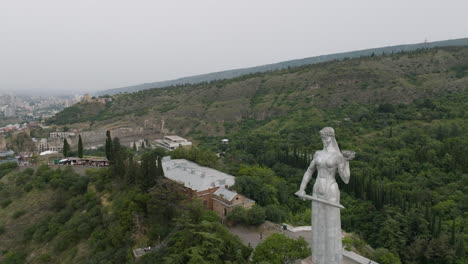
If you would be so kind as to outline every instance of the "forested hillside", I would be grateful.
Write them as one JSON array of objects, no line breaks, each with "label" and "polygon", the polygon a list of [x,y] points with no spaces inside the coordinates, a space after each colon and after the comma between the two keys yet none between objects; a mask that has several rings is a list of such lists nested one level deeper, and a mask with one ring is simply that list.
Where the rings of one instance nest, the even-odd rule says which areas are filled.
[{"label": "forested hillside", "polygon": [[165,120],[166,128],[180,134],[198,133],[212,135],[220,135],[227,134],[238,127],[238,122],[245,119],[266,120],[279,117],[295,111],[313,109],[321,110],[334,108],[350,104],[386,104],[410,103],[415,99],[433,98],[448,92],[466,91],[468,84],[468,47],[453,47],[424,50],[381,56],[368,57],[320,64],[267,73],[248,75],[234,79],[201,84],[148,90],[131,94],[113,95],[113,100],[104,105],[97,103],[80,103],[64,110],[49,121],[53,124],[68,124],[80,122],[92,123],[91,129],[96,129],[110,123],[118,122],[141,127],[145,120]]},{"label": "forested hillside", "polygon": [[[203,209],[201,202],[189,199],[180,190],[180,185],[163,177],[160,158],[167,154],[162,148],[137,154],[119,144],[118,138],[113,139],[110,154],[113,165],[110,169],[90,169],[84,174],[76,174],[71,166],[53,169],[44,164],[36,169],[30,168],[20,170],[10,164],[0,166],[0,262],[8,264],[35,263],[185,263],[198,263],[197,260],[211,260],[210,263],[246,263],[252,249],[242,244],[239,238],[229,233],[222,224],[217,214]],[[131,250],[137,247],[145,247],[158,245],[157,254],[147,260],[144,258],[138,262]],[[194,238],[202,232],[208,234]],[[187,247],[177,246],[183,242]],[[159,167],[154,163],[159,159]],[[214,252],[202,252],[208,249]]]},{"label": "forested hillside", "polygon": [[[339,183],[342,194],[342,203],[346,208],[342,213],[342,226],[345,231],[357,233],[374,248],[385,248],[397,255],[405,263],[465,263],[467,231],[468,191],[468,160],[465,154],[468,150],[468,128],[467,123],[468,93],[458,93],[434,99],[416,100],[411,104],[351,105],[322,111],[306,110],[293,112],[283,117],[261,122],[253,120],[242,122],[240,131],[229,136],[231,143],[224,153],[225,169],[238,175],[235,188],[266,206],[275,204],[292,214],[288,222],[306,225],[308,213],[302,214],[310,204],[299,201],[293,194],[297,190],[303,175],[314,152],[322,148],[318,131],[325,126],[334,126],[341,149],[349,149],[357,152],[356,159],[351,162],[351,180],[349,184]],[[224,148],[219,142],[222,137],[200,137],[204,147],[218,152]],[[246,169],[246,165],[254,166],[258,170]]]},{"label": "forested hillside", "polygon": [[[467,263],[468,215],[468,159],[468,46],[432,49],[339,61],[246,76],[224,81],[143,91],[138,93],[117,95],[107,104],[81,103],[65,110],[49,121],[54,124],[89,123],[91,129],[118,122],[137,125],[148,119],[164,120],[171,131],[188,137],[198,143],[198,147],[191,150],[178,150],[171,153],[174,158],[186,158],[237,176],[234,189],[257,202],[254,218],[241,210],[228,215],[229,220],[253,224],[265,220],[302,225],[310,224],[310,203],[302,201],[294,195],[314,152],[322,148],[318,131],[325,126],[334,127],[341,150],[356,150],[356,158],[351,163],[351,179],[348,185],[340,182],[342,210],[342,228],[360,239],[345,239],[344,245],[380,263],[428,264]],[[92,172],[78,181],[71,171],[53,171],[44,167],[37,172],[12,172],[2,179],[0,194],[11,200],[0,211],[0,224],[5,227],[0,242],[4,259],[30,259],[37,263],[63,259],[81,264],[88,256],[95,263],[111,260],[118,263],[134,261],[128,250],[135,246],[165,241],[160,250],[141,259],[142,263],[184,263],[209,258],[208,263],[245,263],[252,250],[227,233],[213,215],[171,193],[177,187],[165,182],[154,165],[160,150],[139,153],[118,147],[113,166],[108,171]],[[36,215],[38,224],[27,224],[27,217],[32,216],[14,196],[16,192],[29,199],[50,201],[49,206]],[[140,232],[133,220],[135,216],[141,216],[146,230]],[[66,193],[66,199],[56,199],[54,193]],[[229,138],[229,145],[219,143],[223,138]],[[195,236],[193,240],[179,230]],[[17,233],[22,236],[8,241]],[[70,227],[70,233],[60,226]]]}]

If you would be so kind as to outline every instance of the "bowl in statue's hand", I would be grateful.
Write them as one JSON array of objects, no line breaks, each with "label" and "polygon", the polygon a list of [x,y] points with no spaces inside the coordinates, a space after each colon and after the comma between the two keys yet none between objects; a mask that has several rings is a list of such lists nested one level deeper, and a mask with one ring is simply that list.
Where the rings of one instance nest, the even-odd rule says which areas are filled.
[{"label": "bowl in statue's hand", "polygon": [[346,160],[352,160],[355,156],[356,153],[353,151],[348,150],[344,150],[341,152],[343,156]]}]

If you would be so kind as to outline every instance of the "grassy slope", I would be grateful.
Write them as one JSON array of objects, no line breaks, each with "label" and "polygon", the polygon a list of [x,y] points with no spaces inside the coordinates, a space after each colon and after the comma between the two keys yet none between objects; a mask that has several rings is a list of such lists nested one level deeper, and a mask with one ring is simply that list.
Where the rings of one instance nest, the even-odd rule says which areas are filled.
[{"label": "grassy slope", "polygon": [[[3,184],[3,188],[0,188],[0,192],[9,192],[12,203],[4,208],[0,208],[0,226],[4,227],[5,232],[0,235],[0,263],[6,255],[2,255],[1,253],[12,252],[23,252],[27,253],[26,262],[31,263],[84,263],[86,257],[89,253],[86,241],[83,241],[76,245],[58,253],[53,249],[53,245],[57,243],[58,238],[57,236],[48,242],[40,243],[30,240],[25,241],[23,235],[28,228],[46,218],[58,214],[53,208],[54,199],[58,191],[47,187],[40,189],[33,188],[31,191],[27,192],[21,187],[15,184],[16,174],[19,170],[15,170],[0,179],[0,184]],[[25,213],[15,219],[14,214],[21,211]],[[90,192],[95,192],[94,188],[90,185]],[[41,259],[47,255],[52,257],[50,258]],[[79,214],[83,212],[75,212],[75,214]],[[81,170],[77,173],[83,173]]]},{"label": "grassy slope", "polygon": [[426,98],[452,91],[466,91],[468,86],[468,46],[459,48],[440,48],[409,53],[362,58],[321,64],[242,77],[234,79],[204,84],[148,90],[132,94],[115,95],[113,102],[107,105],[78,104],[58,114],[51,122],[58,124],[82,122],[93,123],[92,129],[118,123],[125,123],[129,126],[142,125],[145,120],[153,120],[157,123],[164,118],[167,127],[175,133],[186,134],[199,132],[211,135],[224,135],[227,129],[236,128],[236,122],[246,119],[264,120],[273,117],[283,116],[292,111],[315,108],[317,109],[332,108],[351,103],[360,104],[407,103],[417,98]]},{"label": "grassy slope", "polygon": [[[4,208],[0,208],[0,223],[5,229],[5,233],[1,235],[0,244],[0,251],[5,250],[16,250],[22,248],[23,244],[23,236],[18,234],[23,234],[24,230],[33,223],[36,222],[50,214],[49,207],[53,194],[52,190],[38,190],[36,189],[26,193],[22,188],[18,187],[12,182],[9,180],[14,173],[13,172],[1,178],[0,182],[4,184],[5,188],[1,191],[7,191],[13,195],[10,198],[13,202]],[[22,210],[25,214],[17,218],[13,217],[14,213]],[[30,252],[38,253],[42,250],[39,248],[30,248]]]}]

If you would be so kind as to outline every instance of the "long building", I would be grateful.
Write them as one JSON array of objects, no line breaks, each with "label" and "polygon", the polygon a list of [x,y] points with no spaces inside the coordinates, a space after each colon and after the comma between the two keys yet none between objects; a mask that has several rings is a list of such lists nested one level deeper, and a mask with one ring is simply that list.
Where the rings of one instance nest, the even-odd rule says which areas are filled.
[{"label": "long building", "polygon": [[170,151],[174,150],[180,147],[190,147],[192,146],[192,142],[188,141],[188,140],[178,136],[172,135],[174,136],[166,136],[161,140],[157,140],[155,141],[157,146],[164,148]]},{"label": "long building", "polygon": [[164,157],[162,163],[165,177],[179,183],[183,184],[185,193],[192,198],[197,198],[201,200],[205,208],[213,210],[223,217],[236,206],[251,207],[255,202],[233,191],[226,189],[235,184],[235,177],[211,168],[205,167],[184,159],[172,159],[169,157]]}]

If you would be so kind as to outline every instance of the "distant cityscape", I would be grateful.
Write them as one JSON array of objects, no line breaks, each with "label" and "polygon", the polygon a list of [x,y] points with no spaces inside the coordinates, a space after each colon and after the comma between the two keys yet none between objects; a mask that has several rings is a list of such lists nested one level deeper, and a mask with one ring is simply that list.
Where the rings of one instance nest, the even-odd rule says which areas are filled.
[{"label": "distant cityscape", "polygon": [[47,118],[51,117],[65,108],[71,106],[79,101],[83,98],[83,95],[57,96],[37,96],[17,95],[10,93],[6,93],[4,94],[0,94],[0,127],[8,127],[12,128],[14,127],[18,128],[25,123],[34,122],[39,122]]}]

